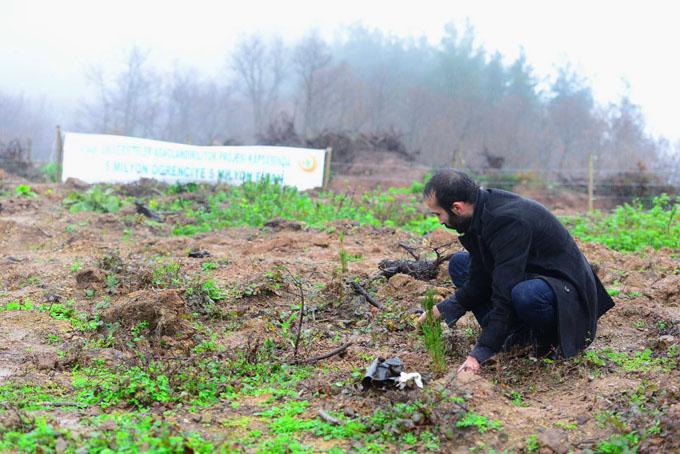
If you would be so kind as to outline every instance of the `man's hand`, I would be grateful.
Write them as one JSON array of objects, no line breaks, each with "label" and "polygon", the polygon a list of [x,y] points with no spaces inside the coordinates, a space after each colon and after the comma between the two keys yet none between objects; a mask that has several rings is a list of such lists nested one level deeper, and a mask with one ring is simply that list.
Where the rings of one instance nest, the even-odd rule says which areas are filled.
[{"label": "man's hand", "polygon": [[[423,323],[426,321],[427,317],[427,312],[423,312],[416,321],[416,326],[417,328],[421,328]],[[438,320],[442,317],[440,313],[436,306],[433,306],[432,311],[432,313],[434,320]]]},{"label": "man's hand", "polygon": [[473,356],[468,356],[463,364],[458,368],[457,373],[466,372],[478,373],[480,369],[480,365],[476,358],[472,357]]}]

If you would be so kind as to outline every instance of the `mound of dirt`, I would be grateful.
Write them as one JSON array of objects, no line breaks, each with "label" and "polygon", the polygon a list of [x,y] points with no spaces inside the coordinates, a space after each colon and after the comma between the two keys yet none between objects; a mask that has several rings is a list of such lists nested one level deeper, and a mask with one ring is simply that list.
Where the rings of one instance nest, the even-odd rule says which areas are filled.
[{"label": "mound of dirt", "polygon": [[76,274],[76,281],[79,288],[89,288],[102,286],[106,279],[105,273],[98,269],[87,269],[80,271]]},{"label": "mound of dirt", "polygon": [[143,322],[147,322],[150,331],[158,336],[175,334],[185,330],[189,327],[182,317],[186,312],[186,306],[185,302],[176,290],[141,290],[129,294],[127,299],[113,305],[102,313],[102,321],[110,323],[118,323],[125,328],[131,328]]}]

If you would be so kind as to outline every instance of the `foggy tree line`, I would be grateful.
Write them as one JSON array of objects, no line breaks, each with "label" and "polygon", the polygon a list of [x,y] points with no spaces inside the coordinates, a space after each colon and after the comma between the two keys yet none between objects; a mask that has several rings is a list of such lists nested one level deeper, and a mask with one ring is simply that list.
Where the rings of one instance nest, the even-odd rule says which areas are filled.
[{"label": "foggy tree line", "polygon": [[[359,26],[348,28],[342,38],[327,42],[313,30],[291,46],[278,39],[254,35],[241,37],[218,74],[206,75],[188,68],[162,72],[151,66],[149,52],[134,47],[126,54],[123,69],[112,75],[103,67],[92,68],[87,75],[93,95],[83,100],[73,125],[79,131],[119,134],[198,144],[252,144],[284,115],[292,120],[298,134],[308,139],[328,130],[353,135],[391,130],[400,135],[407,149],[417,154],[417,161],[432,165],[448,164],[481,169],[494,163],[508,169],[544,169],[564,176],[587,168],[587,155],[592,152],[599,172],[633,170],[642,162],[647,169],[660,171],[672,178],[678,178],[680,146],[647,135],[641,109],[626,96],[611,105],[597,105],[587,82],[569,66],[561,67],[552,81],[540,80],[523,54],[508,64],[499,53],[490,53],[475,43],[474,30],[447,26],[442,40],[434,45],[424,39],[400,38]],[[0,141],[9,135],[24,136],[49,125],[44,107],[28,99],[0,94]]]}]

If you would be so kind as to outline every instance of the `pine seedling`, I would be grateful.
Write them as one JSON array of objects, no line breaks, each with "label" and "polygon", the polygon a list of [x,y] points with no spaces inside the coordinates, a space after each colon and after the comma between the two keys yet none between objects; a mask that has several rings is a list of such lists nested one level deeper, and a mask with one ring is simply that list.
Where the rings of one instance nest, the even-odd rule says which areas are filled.
[{"label": "pine seedling", "polygon": [[434,294],[431,288],[427,292],[423,301],[423,308],[426,314],[426,319],[422,325],[423,339],[425,347],[431,358],[433,366],[433,370],[438,373],[444,372],[446,368],[445,351],[443,340],[443,332],[441,326],[440,321],[434,318],[433,314],[434,300]]}]

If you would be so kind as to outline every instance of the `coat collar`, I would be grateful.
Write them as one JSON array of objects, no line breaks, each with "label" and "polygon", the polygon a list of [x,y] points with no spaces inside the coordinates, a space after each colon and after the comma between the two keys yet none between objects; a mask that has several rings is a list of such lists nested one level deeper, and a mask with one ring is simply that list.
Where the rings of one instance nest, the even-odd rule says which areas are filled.
[{"label": "coat collar", "polygon": [[474,205],[473,217],[469,228],[465,235],[471,232],[477,233],[481,232],[481,221],[482,213],[484,209],[486,202],[487,194],[486,190],[480,188],[478,194],[477,199]]}]

